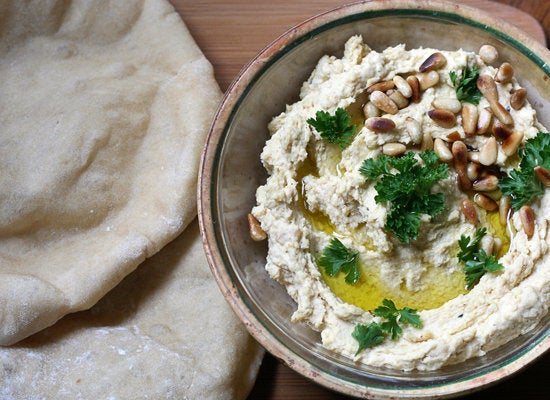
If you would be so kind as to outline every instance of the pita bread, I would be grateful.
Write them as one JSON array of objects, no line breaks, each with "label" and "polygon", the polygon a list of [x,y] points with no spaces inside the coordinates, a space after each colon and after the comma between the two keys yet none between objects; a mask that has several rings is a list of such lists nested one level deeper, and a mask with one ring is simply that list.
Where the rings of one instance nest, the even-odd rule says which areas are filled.
[{"label": "pita bread", "polygon": [[159,253],[147,261],[89,310],[67,316],[54,325],[12,347],[0,349],[0,399],[244,399],[252,387],[263,352],[247,333],[225,301],[209,271],[200,240],[196,220],[184,233]]},{"label": "pita bread", "polygon": [[142,262],[178,235],[196,214],[196,181],[199,159],[208,126],[221,97],[212,69],[171,5],[162,0],[85,0],[63,1],[48,0],[36,2],[0,0],[0,122],[0,345],[12,344],[54,323],[65,314],[89,308]]}]

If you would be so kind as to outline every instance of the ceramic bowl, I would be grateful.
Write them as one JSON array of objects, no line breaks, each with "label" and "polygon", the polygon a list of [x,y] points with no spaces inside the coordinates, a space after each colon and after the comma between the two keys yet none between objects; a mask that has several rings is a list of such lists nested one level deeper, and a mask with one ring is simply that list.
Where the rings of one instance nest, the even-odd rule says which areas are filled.
[{"label": "ceramic bowl", "polygon": [[473,8],[437,1],[386,0],[350,4],[317,16],[291,29],[262,51],[242,72],[229,89],[215,119],[205,147],[200,171],[199,194],[199,216],[206,252],[214,275],[225,297],[253,336],[271,353],[299,373],[330,389],[358,397],[379,398],[418,398],[449,397],[477,390],[497,382],[518,371],[543,354],[550,346],[550,316],[544,319],[534,330],[483,356],[433,372],[403,372],[359,365],[322,347],[319,334],[303,324],[294,323],[289,320],[296,306],[283,287],[269,277],[264,268],[267,250],[265,241],[258,243],[250,239],[247,224],[247,214],[254,205],[256,188],[265,182],[267,176],[260,162],[260,154],[268,136],[267,126],[269,121],[297,99],[301,84],[309,76],[320,57],[325,54],[341,55],[345,41],[354,34],[362,34],[366,42],[377,51],[404,42],[409,49],[421,46],[450,50],[462,49],[476,51],[484,44],[491,44],[498,48],[501,58],[511,62],[522,85],[528,89],[529,99],[539,113],[539,118],[544,125],[550,126],[550,54],[542,45],[513,26]]}]

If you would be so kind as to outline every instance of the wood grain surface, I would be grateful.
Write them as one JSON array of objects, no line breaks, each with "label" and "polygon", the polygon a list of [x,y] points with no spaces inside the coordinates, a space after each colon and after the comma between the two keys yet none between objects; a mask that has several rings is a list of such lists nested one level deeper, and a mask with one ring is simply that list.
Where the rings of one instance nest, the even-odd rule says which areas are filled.
[{"label": "wood grain surface", "polygon": [[[350,1],[322,0],[187,0],[171,0],[200,47],[212,64],[220,87],[225,91],[242,68],[263,48],[294,25],[318,13],[325,11]],[[328,390],[306,379],[267,354],[260,370],[256,384],[247,400],[315,399],[320,400],[345,399],[348,398]],[[502,0],[498,1],[476,0],[456,0],[456,2],[477,7],[503,18],[519,27],[543,43],[550,37],[550,0]],[[550,387],[547,377],[550,370],[550,355],[546,355],[521,373],[484,391],[463,397],[463,399],[537,400],[550,399]]]}]

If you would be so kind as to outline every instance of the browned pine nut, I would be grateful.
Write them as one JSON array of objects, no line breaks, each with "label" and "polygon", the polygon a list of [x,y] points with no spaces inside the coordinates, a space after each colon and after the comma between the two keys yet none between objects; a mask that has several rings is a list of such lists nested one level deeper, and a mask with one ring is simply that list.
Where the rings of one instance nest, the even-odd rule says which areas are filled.
[{"label": "browned pine nut", "polygon": [[366,89],[366,91],[369,95],[375,91],[380,91],[384,92],[395,87],[393,80],[384,80],[386,81],[381,81],[373,84]]},{"label": "browned pine nut", "polygon": [[512,92],[510,99],[510,103],[511,107],[515,110],[517,110],[521,109],[524,105],[526,100],[527,94],[527,90],[524,88],[520,88]]},{"label": "browned pine nut", "polygon": [[547,169],[541,166],[536,166],[533,171],[535,175],[541,182],[545,187],[550,187],[550,171]]},{"label": "browned pine nut", "polygon": [[394,121],[388,118],[380,117],[370,117],[365,122],[365,126],[369,129],[377,133],[383,132],[387,132],[395,128],[395,124]]},{"label": "browned pine nut", "polygon": [[482,192],[497,190],[499,181],[498,179],[499,178],[494,175],[488,174],[487,175],[473,182],[472,187],[474,190]]},{"label": "browned pine nut", "polygon": [[447,110],[439,109],[433,109],[428,112],[428,116],[438,125],[444,128],[453,128],[456,124],[456,116],[451,112]]},{"label": "browned pine nut", "polygon": [[492,133],[497,140],[502,141],[506,140],[513,133],[511,129],[499,121],[495,121],[495,122],[492,127]]},{"label": "browned pine nut", "polygon": [[442,67],[446,64],[447,60],[443,54],[439,52],[436,52],[432,54],[420,65],[419,70],[421,72],[425,72],[434,70],[438,69]]},{"label": "browned pine nut", "polygon": [[492,165],[497,162],[498,150],[498,146],[495,137],[490,137],[483,145],[480,149],[479,154],[479,162],[483,165],[488,166]]},{"label": "browned pine nut", "polygon": [[466,103],[462,108],[462,124],[464,131],[466,135],[470,136],[475,134],[477,129],[477,124],[479,116],[478,109],[474,104]]},{"label": "browned pine nut", "polygon": [[380,91],[376,90],[370,94],[370,99],[373,104],[380,109],[385,112],[393,115],[398,112],[398,108],[396,104],[384,93]]},{"label": "browned pine nut", "polygon": [[420,86],[419,81],[417,77],[413,75],[409,75],[411,76],[407,76],[406,80],[409,85],[410,85],[412,93],[411,98],[412,102],[418,103],[420,100]]},{"label": "browned pine nut", "polygon": [[382,150],[383,154],[390,156],[397,156],[401,155],[406,152],[406,147],[404,144],[398,143],[386,143],[382,146]]},{"label": "browned pine nut", "polygon": [[446,135],[446,140],[450,142],[454,142],[458,140],[461,140],[462,138],[459,132],[457,131],[453,131]]},{"label": "browned pine nut", "polygon": [[489,102],[489,103],[498,101],[498,93],[495,82],[494,82],[493,78],[488,75],[480,75],[478,78],[476,83],[478,88],[483,95]]},{"label": "browned pine nut", "polygon": [[268,237],[267,236],[266,232],[262,229],[260,224],[258,220],[250,213],[249,212],[247,216],[248,220],[248,224],[250,237],[255,241],[260,241],[264,240]]},{"label": "browned pine nut", "polygon": [[508,221],[510,210],[511,212],[511,204],[510,197],[508,196],[502,196],[499,202],[499,219],[500,223],[502,226],[506,226]]},{"label": "browned pine nut", "polygon": [[466,220],[475,225],[478,223],[478,217],[477,212],[474,205],[472,201],[468,199],[464,199],[460,204],[461,206],[461,210],[466,219]]},{"label": "browned pine nut", "polygon": [[533,209],[529,206],[525,205],[520,208],[519,213],[523,229],[529,239],[534,235],[535,222],[535,218]]},{"label": "browned pine nut", "polygon": [[494,200],[487,196],[481,193],[476,193],[474,196],[474,202],[479,206],[484,209],[488,211],[495,211],[498,207],[498,205]]},{"label": "browned pine nut", "polygon": [[511,81],[514,74],[514,70],[512,66],[512,65],[507,62],[503,62],[500,66],[496,73],[494,80],[497,82],[502,83],[507,83]]},{"label": "browned pine nut", "polygon": [[513,119],[509,112],[506,109],[500,102],[496,101],[497,102],[490,102],[490,106],[493,113],[496,118],[501,122],[506,125],[513,125]]},{"label": "browned pine nut", "polygon": [[517,151],[517,150],[523,139],[523,133],[515,131],[507,138],[506,138],[502,144],[502,149],[505,154],[509,157],[514,155]]},{"label": "browned pine nut", "polygon": [[453,155],[448,146],[441,138],[437,138],[434,140],[433,147],[434,151],[442,162],[449,162],[453,160]]},{"label": "browned pine nut", "polygon": [[454,163],[455,170],[457,171],[457,182],[459,189],[465,192],[471,189],[472,184],[467,175],[468,153],[466,145],[461,141],[456,141],[452,144],[451,151],[453,155]]}]

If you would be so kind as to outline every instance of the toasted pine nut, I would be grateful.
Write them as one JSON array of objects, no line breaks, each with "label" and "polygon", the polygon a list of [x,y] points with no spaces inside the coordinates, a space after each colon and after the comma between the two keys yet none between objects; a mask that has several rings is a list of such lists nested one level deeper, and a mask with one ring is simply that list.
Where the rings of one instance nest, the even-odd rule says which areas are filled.
[{"label": "toasted pine nut", "polygon": [[536,166],[533,171],[535,175],[541,182],[545,187],[550,187],[550,171],[547,169],[541,166]]},{"label": "toasted pine nut", "polygon": [[493,235],[489,234],[485,234],[481,239],[480,244],[481,249],[483,249],[488,256],[492,255],[494,253],[495,241]]},{"label": "toasted pine nut", "polygon": [[420,100],[420,85],[419,81],[417,77],[413,75],[409,75],[411,76],[407,76],[406,80],[409,85],[410,85],[412,93],[411,98],[412,102],[418,103]]},{"label": "toasted pine nut", "polygon": [[447,61],[445,57],[442,53],[438,52],[432,54],[420,65],[419,70],[421,72],[425,72],[434,70],[438,69],[442,67],[446,64]]},{"label": "toasted pine nut", "polygon": [[486,64],[490,64],[495,62],[498,58],[498,52],[496,48],[494,46],[486,44],[481,46],[478,53],[480,57]]},{"label": "toasted pine nut", "polygon": [[497,72],[494,79],[496,82],[503,83],[507,83],[511,81],[514,74],[514,70],[512,66],[512,65],[507,62],[503,62],[497,71]]},{"label": "toasted pine nut", "polygon": [[512,92],[510,99],[510,104],[511,106],[514,110],[518,110],[522,108],[525,103],[527,95],[527,90],[524,88],[520,88]]},{"label": "toasted pine nut", "polygon": [[422,137],[421,126],[419,122],[413,118],[408,116],[405,122],[405,126],[406,130],[410,137],[412,142],[416,144],[420,144],[422,141]]},{"label": "toasted pine nut", "polygon": [[395,87],[393,80],[384,80],[386,81],[381,81],[373,84],[366,89],[366,91],[369,95],[375,91],[380,91],[384,92]]},{"label": "toasted pine nut", "polygon": [[513,125],[513,120],[510,114],[506,109],[500,102],[496,101],[492,102],[490,102],[490,106],[492,111],[493,111],[494,116],[501,122],[506,125]]},{"label": "toasted pine nut", "polygon": [[262,229],[260,224],[258,220],[250,213],[248,213],[247,217],[250,237],[255,241],[260,241],[264,240],[268,237],[267,236],[266,232]]},{"label": "toasted pine nut", "polygon": [[488,75],[480,75],[476,83],[478,88],[483,95],[489,102],[489,103],[498,101],[498,93],[495,82],[494,82],[493,78]]},{"label": "toasted pine nut", "polygon": [[432,106],[437,109],[442,109],[450,111],[456,114],[460,112],[462,108],[462,104],[458,99],[454,98],[437,98],[432,101]]},{"label": "toasted pine nut", "polygon": [[454,165],[456,170],[461,170],[466,171],[468,162],[468,151],[466,145],[461,141],[455,141],[452,145],[451,150],[453,155],[454,161]]},{"label": "toasted pine nut", "polygon": [[497,189],[499,181],[497,176],[489,174],[473,182],[472,187],[474,190],[482,192],[492,191]]},{"label": "toasted pine nut", "polygon": [[513,132],[510,128],[503,124],[499,121],[495,121],[495,122],[492,127],[492,133],[495,138],[500,141],[504,141],[509,137],[511,136]]},{"label": "toasted pine nut", "polygon": [[451,112],[446,110],[438,109],[433,109],[428,112],[428,116],[438,125],[444,128],[453,128],[456,124],[456,116]]},{"label": "toasted pine nut", "polygon": [[495,137],[490,137],[483,145],[480,149],[479,154],[479,162],[484,165],[487,166],[493,165],[497,161],[498,151],[498,146]]},{"label": "toasted pine nut", "polygon": [[380,91],[376,90],[370,94],[370,99],[373,104],[380,109],[385,112],[389,114],[395,114],[398,112],[398,108],[396,104],[384,93]]},{"label": "toasted pine nut", "polygon": [[476,193],[474,196],[474,202],[479,206],[484,209],[488,211],[495,211],[498,207],[498,205],[494,200],[487,196],[481,193]]},{"label": "toasted pine nut", "polygon": [[433,147],[435,152],[438,156],[441,161],[444,162],[449,162],[453,160],[453,155],[452,153],[445,142],[440,138],[436,138],[434,141]]},{"label": "toasted pine nut", "polygon": [[404,144],[398,143],[386,143],[382,146],[382,150],[383,154],[390,156],[397,156],[401,155],[406,152],[406,147]]},{"label": "toasted pine nut", "polygon": [[468,160],[471,162],[480,164],[479,163],[479,151],[471,151],[469,152],[468,153]]},{"label": "toasted pine nut", "polygon": [[457,170],[457,185],[460,190],[464,192],[468,192],[472,187],[472,183],[469,179],[467,175],[467,171],[465,170]]},{"label": "toasted pine nut", "polygon": [[[468,178],[472,181],[479,179],[481,172],[482,167],[479,163],[475,162],[469,162],[467,168],[467,174]],[[471,153],[472,152],[468,153],[471,154]]]},{"label": "toasted pine nut", "polygon": [[369,101],[363,107],[363,114],[366,120],[367,119],[372,117],[376,117],[380,116],[380,108],[379,110],[373,103]]},{"label": "toasted pine nut", "polygon": [[419,74],[418,78],[419,80],[419,87],[421,91],[424,91],[431,87],[435,86],[439,81],[440,79],[439,73],[436,71],[428,71],[430,72],[426,72]]},{"label": "toasted pine nut", "polygon": [[412,89],[410,85],[407,81],[406,79],[399,75],[397,75],[393,77],[393,82],[396,88],[404,97],[409,98],[412,96]]},{"label": "toasted pine nut", "polygon": [[365,122],[365,126],[369,129],[377,133],[383,132],[387,132],[395,128],[395,124],[394,121],[388,118],[380,117],[370,117]]},{"label": "toasted pine nut", "polygon": [[477,129],[477,124],[479,115],[477,106],[466,102],[462,108],[462,124],[464,131],[466,135],[471,136],[475,134]]},{"label": "toasted pine nut", "polygon": [[408,106],[409,102],[408,98],[407,98],[398,90],[393,90],[393,89],[386,92],[386,93],[393,102],[397,105],[398,109],[402,109]]},{"label": "toasted pine nut", "polygon": [[502,144],[502,149],[505,154],[509,157],[514,155],[515,154],[523,139],[524,134],[522,132],[514,131]]},{"label": "toasted pine nut", "polygon": [[429,132],[424,132],[422,136],[422,139],[420,147],[421,151],[429,150],[433,150],[434,146],[434,141],[431,133]]},{"label": "toasted pine nut", "polygon": [[510,210],[511,212],[511,204],[510,197],[508,196],[502,196],[499,202],[499,219],[500,223],[502,226],[506,226],[508,221]]},{"label": "toasted pine nut", "polygon": [[475,225],[478,223],[478,217],[477,212],[474,205],[472,201],[468,199],[464,199],[461,203],[461,210],[464,215],[466,218],[466,220]]},{"label": "toasted pine nut", "polygon": [[447,141],[452,142],[454,142],[458,140],[461,140],[462,138],[459,132],[457,131],[453,131],[446,135],[446,137]]},{"label": "toasted pine nut", "polygon": [[535,222],[535,217],[533,209],[529,206],[525,205],[520,208],[519,213],[523,229],[529,239],[534,235]]},{"label": "toasted pine nut", "polygon": [[491,107],[487,108],[482,108],[479,112],[477,124],[477,133],[480,134],[484,134],[488,132],[492,122],[492,112],[490,108]]}]

